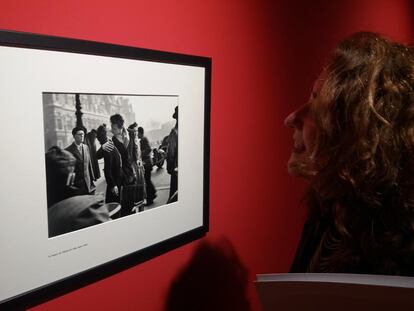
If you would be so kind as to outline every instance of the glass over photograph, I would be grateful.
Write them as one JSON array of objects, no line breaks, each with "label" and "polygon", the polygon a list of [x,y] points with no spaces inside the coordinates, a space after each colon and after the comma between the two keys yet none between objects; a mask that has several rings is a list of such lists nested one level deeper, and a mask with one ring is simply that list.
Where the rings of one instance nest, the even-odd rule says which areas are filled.
[{"label": "glass over photograph", "polygon": [[84,94],[78,93],[54,93],[44,92],[43,97],[43,105],[48,224],[49,238],[119,218],[140,213],[153,208],[163,206],[178,200],[178,96]]}]

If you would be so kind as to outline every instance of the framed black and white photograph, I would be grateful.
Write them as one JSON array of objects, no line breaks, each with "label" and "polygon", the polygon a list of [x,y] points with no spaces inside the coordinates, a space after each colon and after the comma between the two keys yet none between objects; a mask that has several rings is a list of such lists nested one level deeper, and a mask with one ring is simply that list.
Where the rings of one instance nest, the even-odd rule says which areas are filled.
[{"label": "framed black and white photograph", "polygon": [[208,231],[209,189],[209,152],[211,58],[165,52],[87,41],[14,32],[0,31],[0,60],[2,71],[0,96],[3,107],[1,137],[3,141],[0,182],[2,193],[1,247],[3,252],[0,261],[0,307],[25,306],[32,305],[130,267],[201,237]]}]

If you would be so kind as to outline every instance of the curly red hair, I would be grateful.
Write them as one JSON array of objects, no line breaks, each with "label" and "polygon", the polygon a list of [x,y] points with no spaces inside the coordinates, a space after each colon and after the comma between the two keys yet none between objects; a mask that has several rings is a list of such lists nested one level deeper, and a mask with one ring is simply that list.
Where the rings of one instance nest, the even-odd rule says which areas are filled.
[{"label": "curly red hair", "polygon": [[365,266],[367,273],[396,274],[413,274],[414,250],[414,54],[409,47],[391,41],[373,33],[357,33],[339,43],[321,76],[323,80],[317,101],[312,102],[310,110],[318,130],[312,165],[313,172],[310,182],[311,190],[309,196],[311,217],[328,217],[332,223],[324,233],[310,264],[309,272],[352,272],[351,266]]}]

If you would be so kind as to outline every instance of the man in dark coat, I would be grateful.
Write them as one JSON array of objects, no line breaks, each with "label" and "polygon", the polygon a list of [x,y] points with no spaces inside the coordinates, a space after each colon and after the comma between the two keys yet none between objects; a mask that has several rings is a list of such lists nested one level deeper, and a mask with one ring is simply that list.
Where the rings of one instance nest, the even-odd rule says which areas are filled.
[{"label": "man in dark coat", "polygon": [[152,205],[154,200],[156,197],[156,191],[151,179],[152,166],[153,166],[151,158],[151,152],[152,150],[148,139],[144,135],[144,130],[142,127],[138,127],[138,138],[140,139],[140,143],[142,159],[144,166],[144,176],[146,185],[147,199],[147,205]]},{"label": "man in dark coat", "polygon": [[167,172],[171,175],[170,184],[170,189],[169,198],[167,203],[173,202],[177,201],[178,197],[178,106],[176,106],[175,111],[172,117],[176,120],[175,126],[171,131],[168,137],[167,160]]},{"label": "man in dark coat", "polygon": [[[121,157],[117,149],[115,148],[111,151],[107,151],[103,149],[101,150],[104,160],[104,173],[107,185],[105,203],[113,202],[120,202],[120,194],[122,183],[122,164]],[[107,130],[105,125],[100,125],[97,130],[97,139],[101,145],[105,144],[108,140],[107,135]]]},{"label": "man in dark coat", "polygon": [[74,186],[78,188],[79,195],[86,194],[93,194],[95,190],[95,186],[93,182],[95,180],[93,172],[91,160],[88,146],[83,143],[86,131],[85,127],[76,127],[72,130],[72,134],[74,138],[74,142],[68,147],[65,150],[69,151],[76,159],[75,170],[75,175]]},{"label": "man in dark coat", "polygon": [[129,140],[127,132],[124,127],[124,121],[123,117],[119,114],[115,114],[110,117],[111,126],[111,130],[113,134],[112,140],[113,144],[119,153],[121,158],[122,164],[122,181],[121,200],[121,217],[126,216],[134,213],[135,199],[135,180],[134,171],[132,165],[132,160],[129,156],[129,151],[128,153],[127,147],[129,144]]}]

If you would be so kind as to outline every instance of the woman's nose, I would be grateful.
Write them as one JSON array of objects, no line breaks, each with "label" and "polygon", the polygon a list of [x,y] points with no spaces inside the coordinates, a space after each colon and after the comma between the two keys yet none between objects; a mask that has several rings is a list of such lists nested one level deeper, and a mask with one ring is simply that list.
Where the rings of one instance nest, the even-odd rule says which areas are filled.
[{"label": "woman's nose", "polygon": [[296,117],[296,111],[291,112],[286,118],[285,117],[284,124],[285,126],[290,128],[294,128],[295,121]]}]

